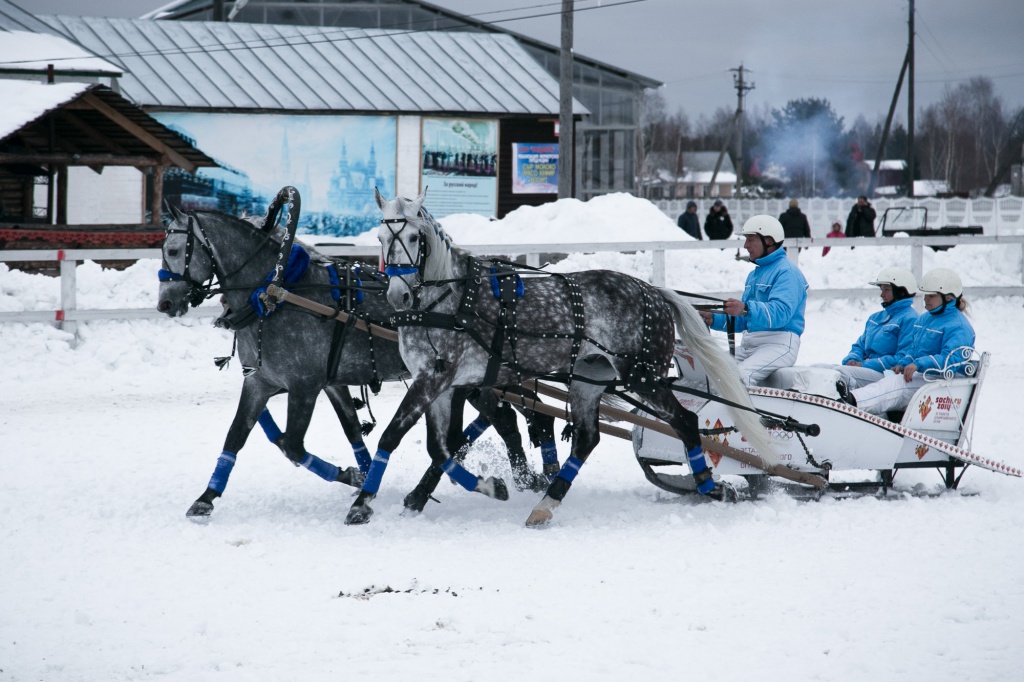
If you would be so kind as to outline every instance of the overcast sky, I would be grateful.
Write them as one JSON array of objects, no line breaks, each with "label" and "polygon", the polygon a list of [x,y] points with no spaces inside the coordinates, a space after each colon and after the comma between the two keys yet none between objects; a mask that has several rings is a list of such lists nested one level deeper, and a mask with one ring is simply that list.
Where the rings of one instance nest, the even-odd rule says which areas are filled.
[{"label": "overcast sky", "polygon": [[[859,113],[873,121],[887,111],[907,46],[908,0],[773,0],[723,0],[696,2],[689,0],[576,0],[575,48],[578,53],[665,82],[663,93],[672,112],[681,106],[693,120],[722,106],[735,107],[736,95],[730,70],[743,62],[756,86],[747,98],[747,109],[780,108],[791,99],[810,97],[827,98],[849,126]],[[945,87],[979,75],[990,76],[1009,107],[1024,106],[1024,0],[916,0],[916,108],[940,99]],[[534,18],[500,22],[506,28],[556,45],[560,39],[559,0],[431,0],[434,4],[490,21],[545,14]],[[13,0],[23,8],[39,14],[57,13],[102,16],[136,16],[166,4],[169,0]],[[905,121],[905,93],[897,108]]]}]

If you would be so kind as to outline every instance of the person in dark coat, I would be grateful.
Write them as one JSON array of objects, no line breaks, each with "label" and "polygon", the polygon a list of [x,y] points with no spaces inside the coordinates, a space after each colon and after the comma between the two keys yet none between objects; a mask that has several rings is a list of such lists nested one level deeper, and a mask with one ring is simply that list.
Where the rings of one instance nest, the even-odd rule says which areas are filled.
[{"label": "person in dark coat", "polygon": [[684,232],[698,240],[702,240],[703,238],[701,231],[699,219],[697,215],[697,204],[693,201],[689,201],[684,212],[678,217],[677,224]]},{"label": "person in dark coat", "polygon": [[874,222],[876,217],[876,211],[864,195],[861,195],[851,210],[847,220],[845,233],[847,237],[875,237],[875,232]]},{"label": "person in dark coat", "polygon": [[709,213],[705,220],[704,230],[710,240],[724,240],[729,238],[733,231],[733,224],[726,208],[720,199],[715,201],[711,208]]},{"label": "person in dark coat", "polygon": [[789,208],[779,216],[779,220],[783,227],[784,233],[786,238],[811,238],[811,233],[808,220],[805,214],[799,208],[797,199],[791,199],[789,203]]}]

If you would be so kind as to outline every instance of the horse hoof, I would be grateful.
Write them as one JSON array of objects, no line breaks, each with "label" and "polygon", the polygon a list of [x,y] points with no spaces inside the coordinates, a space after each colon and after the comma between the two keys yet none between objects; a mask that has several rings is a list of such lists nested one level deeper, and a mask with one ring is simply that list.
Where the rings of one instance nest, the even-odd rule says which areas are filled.
[{"label": "horse hoof", "polygon": [[533,509],[526,522],[526,527],[531,528],[539,528],[548,525],[553,518],[553,510],[560,505],[560,501],[546,496]]},{"label": "horse hoof", "polygon": [[739,498],[735,488],[731,485],[721,481],[717,481],[714,489],[707,494],[707,497],[720,502],[733,503],[738,502]]},{"label": "horse hoof", "polygon": [[373,514],[373,510],[369,506],[365,505],[355,505],[350,508],[345,520],[345,525],[362,525],[368,523]]},{"label": "horse hoof", "polygon": [[210,516],[214,508],[212,503],[201,500],[196,500],[191,506],[187,512],[185,517],[198,521],[206,521]]},{"label": "horse hoof", "polygon": [[417,487],[404,498],[403,504],[406,510],[418,513],[423,511],[430,496],[430,495]]},{"label": "horse hoof", "polygon": [[478,483],[475,490],[491,498],[506,502],[509,498],[508,487],[502,479],[494,477],[488,477],[486,478],[478,478]]},{"label": "horse hoof", "polygon": [[343,469],[339,468],[338,474],[335,480],[340,483],[358,488],[362,486],[365,476],[357,467],[348,467]]}]

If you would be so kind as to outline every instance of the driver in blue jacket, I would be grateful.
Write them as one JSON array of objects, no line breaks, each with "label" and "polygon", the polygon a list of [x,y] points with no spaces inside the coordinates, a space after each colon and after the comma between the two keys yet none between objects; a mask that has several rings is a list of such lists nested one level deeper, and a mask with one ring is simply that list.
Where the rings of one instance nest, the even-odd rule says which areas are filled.
[{"label": "driver in blue jacket", "polygon": [[807,283],[799,269],[789,260],[782,246],[784,231],[780,222],[772,216],[758,215],[749,219],[741,230],[745,238],[744,246],[756,268],[748,275],[741,299],[729,298],[724,303],[724,314],[701,311],[702,319],[714,330],[726,332],[728,317],[735,318],[735,331],[743,333],[742,341],[735,354],[742,380],[748,385],[760,384],[777,369],[794,365],[799,351],[800,337],[804,329]]},{"label": "driver in blue jacket", "polygon": [[924,301],[926,311],[918,317],[911,346],[897,358],[891,374],[887,374],[880,380],[851,391],[840,381],[836,387],[845,401],[873,414],[884,414],[888,411],[906,408],[916,391],[925,384],[925,372],[933,373],[949,370],[956,374],[965,374],[973,353],[975,332],[963,312],[968,305],[963,297],[962,282],[956,272],[946,268],[937,268],[923,275],[918,289],[925,294]]}]

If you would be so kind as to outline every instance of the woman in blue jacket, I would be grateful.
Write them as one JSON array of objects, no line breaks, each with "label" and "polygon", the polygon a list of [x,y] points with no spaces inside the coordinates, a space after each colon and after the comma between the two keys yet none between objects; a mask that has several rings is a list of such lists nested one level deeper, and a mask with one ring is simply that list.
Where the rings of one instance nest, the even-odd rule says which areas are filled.
[{"label": "woman in blue jacket", "polygon": [[836,367],[849,390],[883,379],[886,371],[891,369],[911,350],[918,315],[912,306],[918,288],[913,274],[904,268],[889,267],[882,270],[871,284],[879,286],[883,308],[869,317],[863,333],[852,346],[841,366]]},{"label": "woman in blue jacket", "polygon": [[[874,280],[868,283],[879,287],[882,309],[868,317],[864,330],[840,364],[814,364],[812,368],[832,370],[835,374],[828,375],[829,386],[833,385],[841,379],[849,390],[883,379],[885,371],[891,369],[911,347],[914,328],[918,315],[912,306],[918,290],[914,275],[906,269],[897,267],[887,267],[882,270]],[[807,368],[793,368],[777,369],[768,382],[771,386],[788,390],[805,390]]]},{"label": "woman in blue jacket", "polygon": [[735,352],[741,377],[747,385],[757,385],[778,369],[794,366],[800,344],[800,336],[804,329],[807,282],[798,268],[789,260],[783,247],[784,233],[781,223],[772,216],[758,215],[748,219],[743,228],[744,246],[756,268],[748,275],[741,299],[728,298],[723,305],[725,315],[701,311],[702,318],[713,330],[726,331],[729,316],[734,318],[736,332],[743,332],[742,342]]},{"label": "woman in blue jacket", "polygon": [[911,346],[896,357],[892,372],[880,380],[849,392],[844,385],[837,385],[837,389],[846,401],[868,412],[881,415],[890,410],[906,408],[914,394],[925,382],[925,373],[947,370],[963,375],[970,361],[975,341],[975,332],[963,312],[968,306],[962,295],[963,289],[960,277],[950,269],[938,268],[924,274],[918,289],[923,293],[926,312],[920,315],[915,324]]}]

